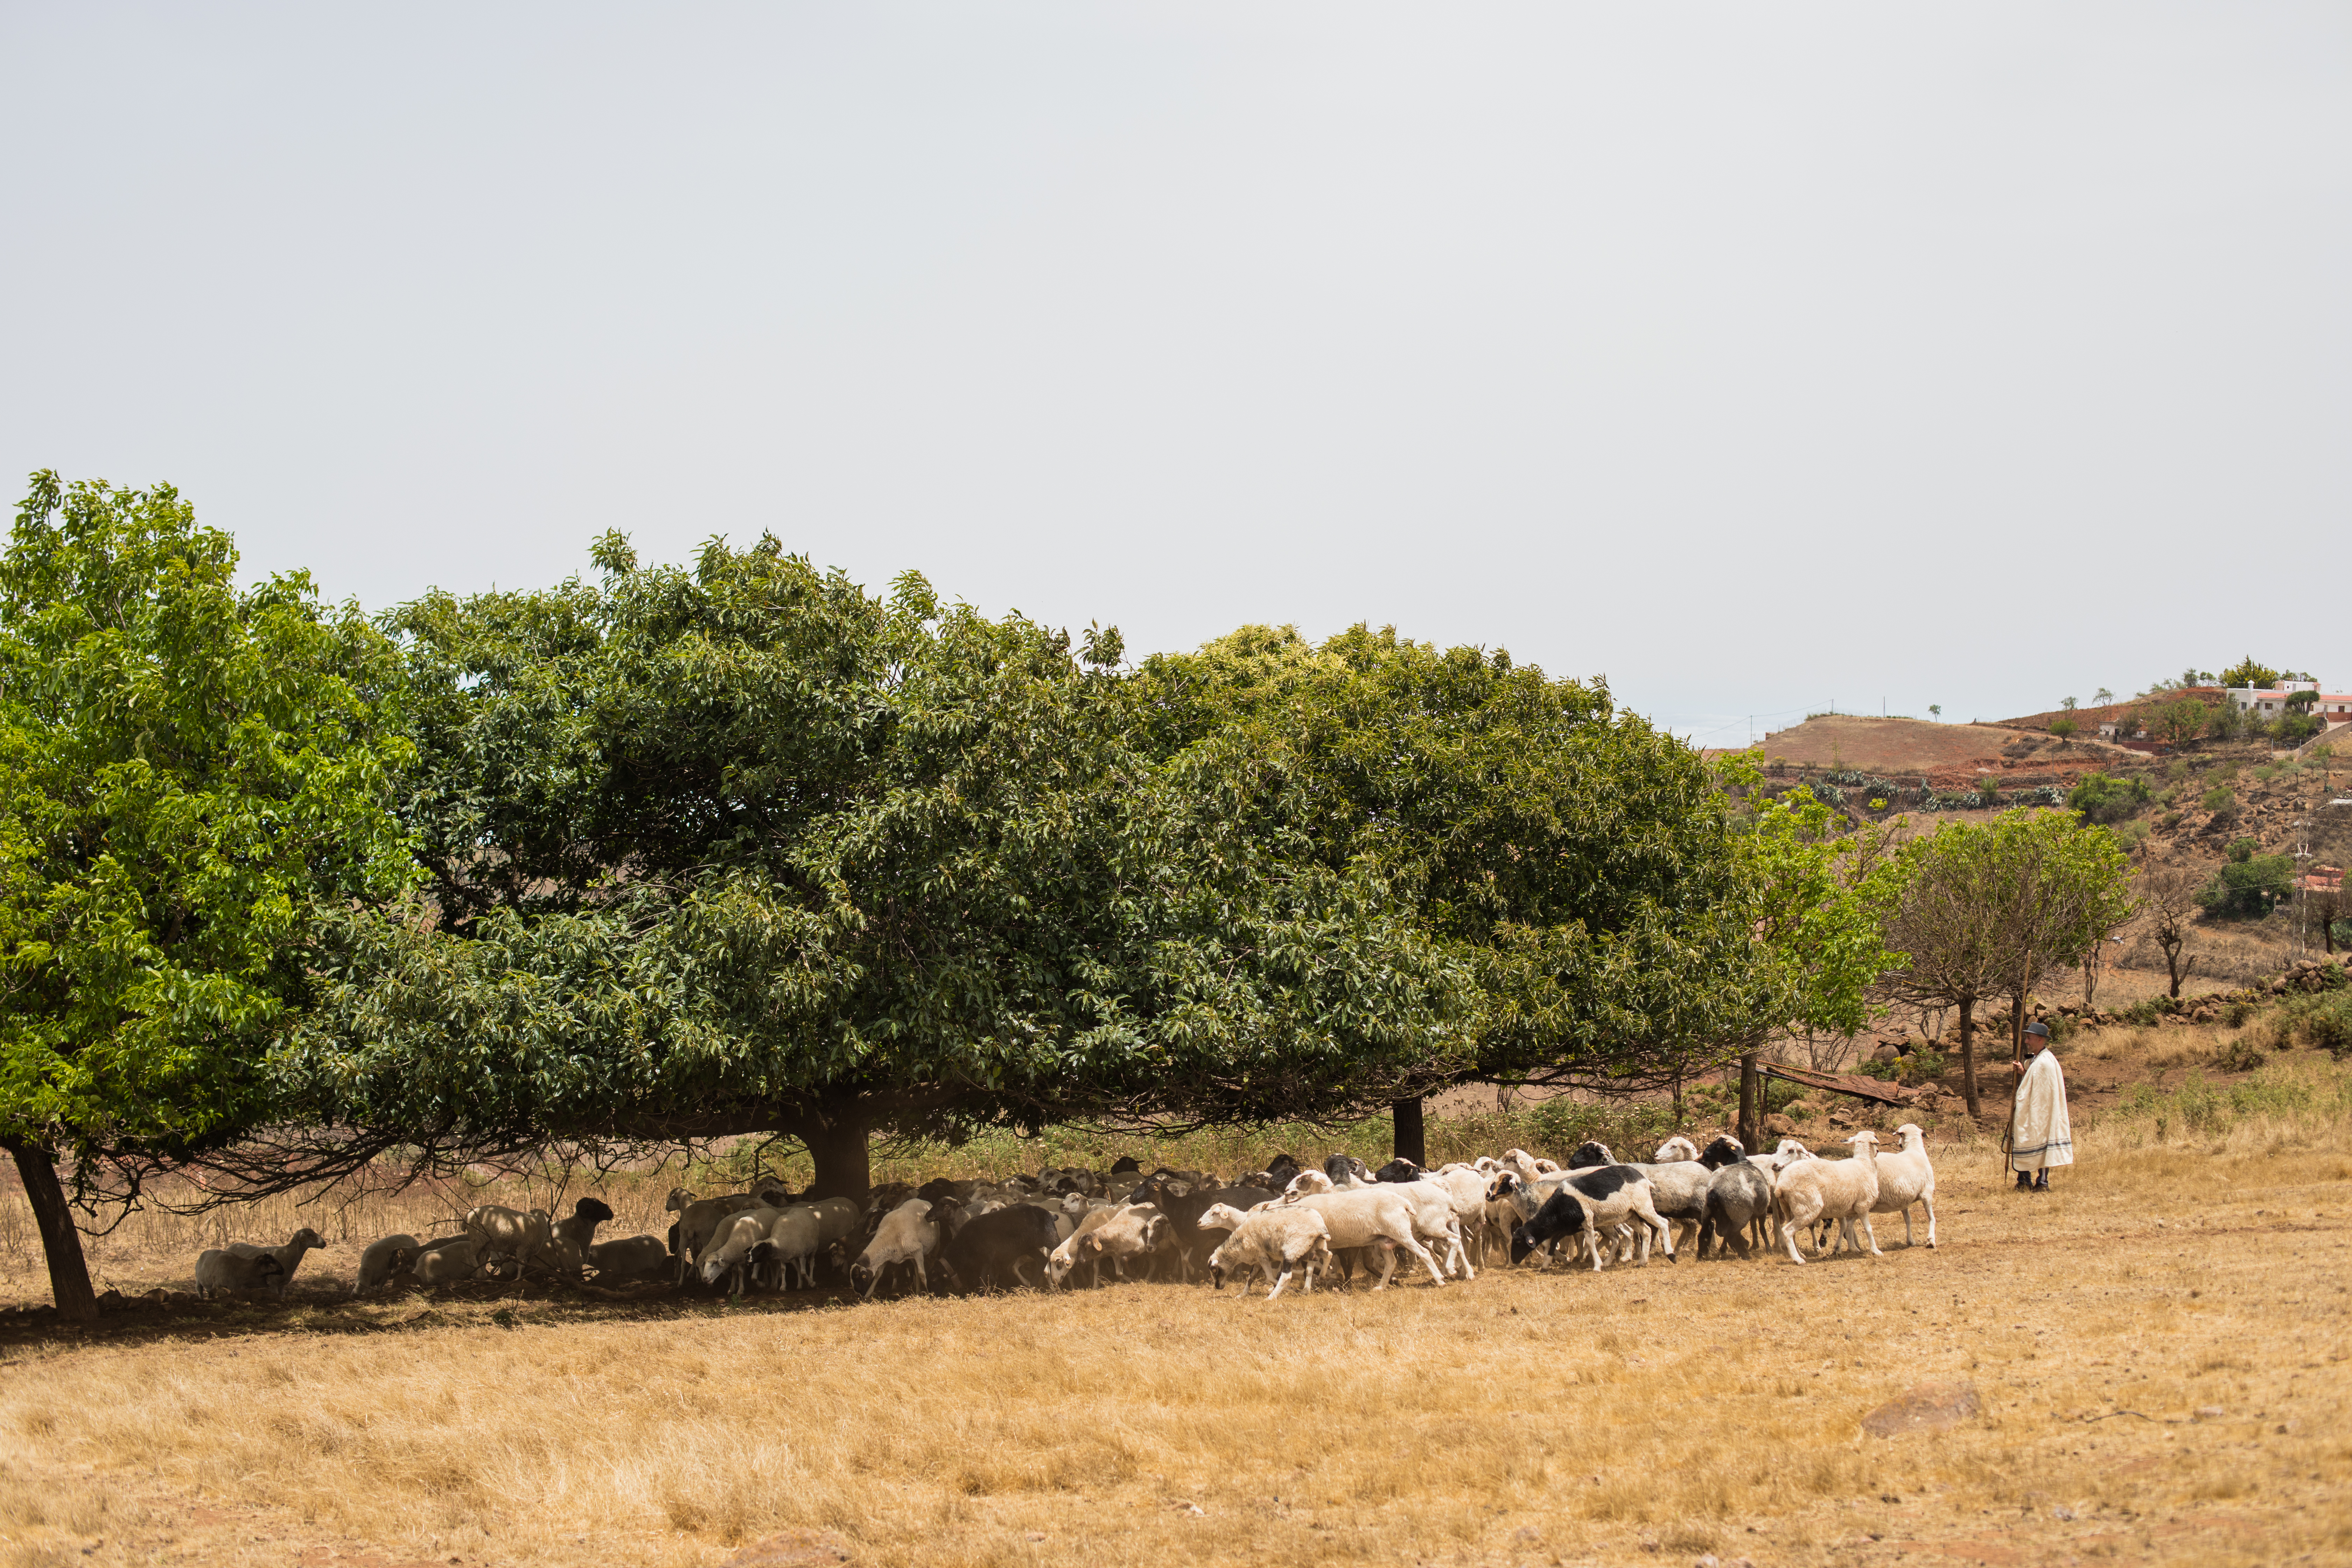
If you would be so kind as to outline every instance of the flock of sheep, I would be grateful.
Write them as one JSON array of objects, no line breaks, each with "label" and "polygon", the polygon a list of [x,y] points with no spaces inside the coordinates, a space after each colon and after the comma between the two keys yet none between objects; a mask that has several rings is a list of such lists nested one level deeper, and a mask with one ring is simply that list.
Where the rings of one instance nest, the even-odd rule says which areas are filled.
[{"label": "flock of sheep", "polygon": [[[1348,1283],[1361,1271],[1385,1288],[1403,1256],[1438,1284],[1472,1277],[1500,1248],[1516,1266],[1532,1255],[1585,1257],[1594,1270],[1659,1246],[1671,1261],[1680,1245],[1749,1257],[1752,1244],[1784,1245],[1793,1263],[1809,1231],[1816,1257],[1832,1243],[1879,1256],[1871,1216],[1901,1212],[1908,1245],[1913,1205],[1925,1207],[1928,1247],[1935,1243],[1934,1173],[1919,1127],[1904,1124],[1897,1152],[1878,1154],[1874,1132],[1856,1133],[1851,1160],[1823,1160],[1790,1139],[1769,1155],[1749,1155],[1734,1137],[1717,1135],[1702,1151],[1687,1138],[1671,1138],[1648,1163],[1622,1163],[1601,1143],[1581,1144],[1562,1166],[1519,1150],[1431,1171],[1400,1158],[1374,1173],[1350,1155],[1334,1154],[1318,1170],[1285,1156],[1227,1184],[1210,1173],[1158,1169],[1146,1176],[1132,1159],[1102,1173],[1072,1167],[994,1182],[940,1180],[878,1188],[865,1206],[839,1197],[801,1202],[778,1185],[712,1198],[672,1189],[670,1234],[597,1242],[594,1232],[614,1212],[595,1197],[580,1199],[567,1218],[487,1205],[467,1212],[459,1235],[425,1244],[405,1234],[377,1239],[361,1258],[355,1292],[406,1279],[425,1287],[539,1269],[607,1284],[664,1279],[726,1289],[810,1288],[830,1268],[869,1299],[889,1279],[928,1293],[937,1282],[964,1291],[1026,1286],[1068,1288],[1076,1277],[1207,1279],[1213,1287],[1265,1279],[1269,1300],[1302,1273],[1306,1290],[1327,1272]],[[203,1253],[195,1265],[198,1293],[283,1289],[320,1236],[305,1227],[280,1247],[241,1243]]]}]

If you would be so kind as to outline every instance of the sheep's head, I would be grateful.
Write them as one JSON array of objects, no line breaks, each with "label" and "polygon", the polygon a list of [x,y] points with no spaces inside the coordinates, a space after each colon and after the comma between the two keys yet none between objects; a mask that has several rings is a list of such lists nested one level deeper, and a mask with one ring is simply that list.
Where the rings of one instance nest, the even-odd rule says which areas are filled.
[{"label": "sheep's head", "polygon": [[1725,1134],[1714,1139],[1696,1157],[1699,1163],[1710,1169],[1718,1169],[1738,1162],[1745,1157],[1744,1146],[1735,1138]]},{"label": "sheep's head", "polygon": [[695,1200],[690,1191],[680,1186],[674,1186],[668,1194],[665,1203],[665,1212],[679,1212]]},{"label": "sheep's head", "polygon": [[1491,1202],[1500,1201],[1519,1187],[1519,1177],[1514,1173],[1506,1171],[1497,1173],[1490,1183],[1486,1192],[1486,1201]]},{"label": "sheep's head", "polygon": [[306,1226],[297,1231],[287,1244],[289,1247],[323,1248],[326,1245],[324,1239],[317,1230]]},{"label": "sheep's head", "polygon": [[1213,1205],[1204,1212],[1197,1222],[1197,1227],[1203,1230],[1234,1228],[1243,1222],[1243,1214],[1232,1205],[1221,1203]]},{"label": "sheep's head", "polygon": [[1567,1166],[1570,1171],[1608,1166],[1618,1163],[1613,1153],[1606,1145],[1595,1141],[1589,1141],[1580,1145],[1568,1158]]},{"label": "sheep's head", "polygon": [[1528,1226],[1522,1225],[1513,1230],[1511,1237],[1511,1260],[1514,1265],[1520,1263],[1537,1247],[1537,1244]]},{"label": "sheep's head", "polygon": [[1290,1203],[1307,1195],[1335,1191],[1335,1179],[1324,1171],[1301,1171],[1284,1189],[1283,1201]]},{"label": "sheep's head", "polygon": [[598,1225],[611,1221],[615,1217],[614,1211],[600,1200],[593,1197],[583,1197],[575,1204],[574,1217],[588,1219]]}]

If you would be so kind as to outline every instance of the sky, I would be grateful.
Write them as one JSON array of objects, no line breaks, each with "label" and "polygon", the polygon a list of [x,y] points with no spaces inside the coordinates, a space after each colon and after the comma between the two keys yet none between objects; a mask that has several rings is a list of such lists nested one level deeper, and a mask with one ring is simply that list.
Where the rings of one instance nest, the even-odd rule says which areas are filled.
[{"label": "sky", "polygon": [[2352,686],[2337,557],[2352,482],[2352,6],[2327,5],[48,5],[5,0],[0,106],[0,471],[176,485],[260,574],[308,567],[329,595],[382,607],[426,589],[532,588],[589,572],[588,542],[617,527],[651,560],[764,533],[878,590],[907,567],[984,610],[1121,626],[1131,653],[1192,647],[1245,622],[1292,623],[1318,637],[1361,620],[1608,682],[1627,706],[1715,745],[1821,709],[1996,719],[2252,655]]}]

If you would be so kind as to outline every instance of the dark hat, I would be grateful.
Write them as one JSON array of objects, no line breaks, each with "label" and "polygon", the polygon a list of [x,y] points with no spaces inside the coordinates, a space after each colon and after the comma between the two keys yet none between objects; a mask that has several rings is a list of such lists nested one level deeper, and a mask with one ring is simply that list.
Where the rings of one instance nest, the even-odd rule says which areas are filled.
[{"label": "dark hat", "polygon": [[2023,1032],[2028,1036],[2048,1037],[2050,1032],[2046,1026],[2038,1020],[2028,1024]]}]

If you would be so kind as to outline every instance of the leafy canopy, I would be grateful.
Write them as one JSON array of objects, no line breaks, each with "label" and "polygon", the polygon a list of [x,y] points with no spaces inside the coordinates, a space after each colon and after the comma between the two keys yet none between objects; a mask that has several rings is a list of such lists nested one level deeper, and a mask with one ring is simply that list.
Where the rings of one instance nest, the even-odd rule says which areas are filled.
[{"label": "leafy canopy", "polygon": [[598,549],[604,580],[529,595],[430,595],[389,618],[406,647],[420,750],[405,801],[434,894],[430,921],[354,921],[333,973],[340,1023],[307,1037],[298,1073],[320,1114],[355,1125],[452,1131],[468,1137],[686,1136],[867,1126],[946,1133],[1097,1116],[1307,1114],[1441,1046],[1450,983],[1444,965],[1357,868],[1273,863],[1233,806],[1139,745],[1112,632],[1075,655],[1063,633],[945,604],[913,574],[879,599],[763,540],[741,551],[713,542],[692,568],[641,567],[620,539]]},{"label": "leafy canopy", "polygon": [[389,775],[409,754],[390,726],[398,668],[392,647],[352,609],[321,608],[306,575],[281,575],[240,592],[229,536],[200,526],[176,491],[61,482],[37,473],[0,564],[0,957],[9,982],[0,1000],[0,1135],[90,1154],[134,1150],[171,1157],[225,1141],[274,1110],[266,1055],[312,994],[310,974],[321,921],[350,901],[394,895],[412,875],[405,843],[389,807]]}]

